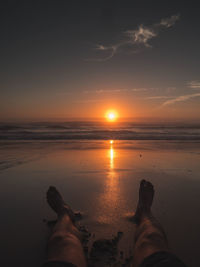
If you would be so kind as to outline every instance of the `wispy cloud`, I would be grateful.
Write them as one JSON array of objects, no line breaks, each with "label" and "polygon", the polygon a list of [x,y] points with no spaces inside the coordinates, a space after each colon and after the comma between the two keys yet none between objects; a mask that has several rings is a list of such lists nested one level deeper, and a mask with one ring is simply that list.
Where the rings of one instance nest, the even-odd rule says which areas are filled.
[{"label": "wispy cloud", "polygon": [[200,97],[200,93],[195,93],[197,94],[192,94],[179,96],[169,100],[165,101],[162,105],[162,106],[166,106],[174,104],[178,102],[184,102],[188,100],[193,98]]},{"label": "wispy cloud", "polygon": [[178,15],[174,15],[168,18],[162,19],[160,23],[160,25],[164,26],[168,28],[174,25],[176,22],[180,17],[179,13]]},{"label": "wispy cloud", "polygon": [[73,101],[73,103],[86,104],[90,103],[94,103],[103,102],[103,100],[97,99],[82,99],[84,100],[79,100]]},{"label": "wispy cloud", "polygon": [[192,89],[200,89],[200,81],[191,81],[187,83],[188,87]]},{"label": "wispy cloud", "polygon": [[105,93],[115,93],[126,92],[129,90],[127,89],[109,89],[105,90],[101,89],[102,90],[98,90],[94,91],[98,94]]},{"label": "wispy cloud", "polygon": [[83,91],[83,93],[88,94],[96,94],[111,93],[115,93],[126,92],[129,90],[127,89],[100,89],[98,90],[89,90]]},{"label": "wispy cloud", "polygon": [[172,27],[179,19],[180,17],[179,13],[178,15],[174,15],[168,18],[161,19],[161,21],[152,25],[148,26],[144,26],[142,23],[137,29],[124,31],[123,33],[124,37],[125,37],[123,41],[120,42],[113,45],[106,46],[102,44],[96,44],[95,49],[102,52],[105,56],[100,58],[92,59],[90,60],[99,61],[105,61],[111,58],[117,53],[118,53],[120,49],[125,49],[127,46],[131,51],[132,52],[138,52],[139,48],[144,47],[142,48],[147,48],[152,47],[150,43],[149,44],[150,40],[158,36],[161,31],[167,28],[168,28]]},{"label": "wispy cloud", "polygon": [[[133,92],[138,92],[147,91],[147,88],[134,88],[130,90]],[[150,89],[152,89],[151,87]]]},{"label": "wispy cloud", "polygon": [[146,97],[146,99],[154,99],[152,100],[156,99],[154,100],[161,99],[170,99],[174,97],[170,96],[149,96],[151,97]]},{"label": "wispy cloud", "polygon": [[147,88],[134,88],[130,89],[105,89],[93,90],[89,90],[83,91],[83,93],[88,94],[97,94],[112,93],[116,93],[131,92],[140,92],[147,91]]}]

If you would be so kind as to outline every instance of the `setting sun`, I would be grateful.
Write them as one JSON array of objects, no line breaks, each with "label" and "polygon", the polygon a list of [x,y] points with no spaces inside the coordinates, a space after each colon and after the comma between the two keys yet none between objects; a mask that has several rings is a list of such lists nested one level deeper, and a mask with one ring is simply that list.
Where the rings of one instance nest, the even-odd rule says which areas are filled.
[{"label": "setting sun", "polygon": [[108,121],[115,121],[116,120],[118,116],[117,112],[112,110],[113,111],[107,111],[106,116],[105,116]]}]

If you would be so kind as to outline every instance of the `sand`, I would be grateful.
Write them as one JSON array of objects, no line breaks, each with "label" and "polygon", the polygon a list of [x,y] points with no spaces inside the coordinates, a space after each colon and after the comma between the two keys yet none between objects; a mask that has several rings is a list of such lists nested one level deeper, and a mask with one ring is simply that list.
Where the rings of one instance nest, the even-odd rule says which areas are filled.
[{"label": "sand", "polygon": [[131,256],[133,249],[133,241],[135,226],[127,219],[132,215],[137,203],[139,182],[142,178],[149,180],[154,184],[156,192],[153,208],[153,212],[165,229],[172,249],[188,266],[195,267],[200,266],[199,253],[200,233],[199,229],[200,221],[199,211],[200,207],[199,195],[200,189],[200,143],[196,142],[152,141],[116,141],[112,144],[108,141],[72,141],[68,142],[2,142],[0,148],[0,184],[1,226],[0,230],[1,242],[1,261],[3,266],[40,266],[45,259],[46,246],[49,230],[44,220],[54,220],[55,216],[46,203],[45,194],[50,184],[56,186],[73,209],[80,211],[83,215],[81,222],[91,234],[89,249],[94,241],[100,238],[112,240],[119,232],[123,233],[119,241],[118,248],[119,258],[123,252],[123,261]]}]

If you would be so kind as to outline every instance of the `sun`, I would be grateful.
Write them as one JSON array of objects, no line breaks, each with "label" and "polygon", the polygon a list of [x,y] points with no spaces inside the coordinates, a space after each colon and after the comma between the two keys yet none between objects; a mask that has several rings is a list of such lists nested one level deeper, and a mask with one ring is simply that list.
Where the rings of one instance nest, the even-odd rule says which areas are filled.
[{"label": "sun", "polygon": [[117,112],[113,110],[110,110],[106,112],[106,116],[105,116],[107,120],[111,122],[116,121],[116,120],[118,116]]}]

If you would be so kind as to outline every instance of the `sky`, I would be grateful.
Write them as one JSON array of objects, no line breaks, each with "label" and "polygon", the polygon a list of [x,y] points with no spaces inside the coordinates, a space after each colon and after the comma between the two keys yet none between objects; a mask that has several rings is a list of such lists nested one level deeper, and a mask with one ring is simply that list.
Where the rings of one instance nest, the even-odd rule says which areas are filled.
[{"label": "sky", "polygon": [[151,0],[129,1],[125,0],[117,1],[72,1],[62,0],[18,1],[2,0],[0,10],[0,30],[1,34],[0,51],[0,121],[21,120],[51,120],[90,119],[103,118],[107,110],[112,109],[116,110],[121,119],[142,120],[165,120],[198,121],[200,117],[200,22],[198,1],[157,1]]}]

